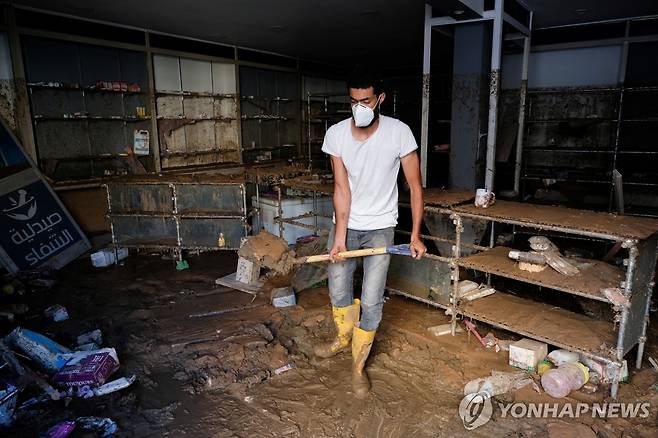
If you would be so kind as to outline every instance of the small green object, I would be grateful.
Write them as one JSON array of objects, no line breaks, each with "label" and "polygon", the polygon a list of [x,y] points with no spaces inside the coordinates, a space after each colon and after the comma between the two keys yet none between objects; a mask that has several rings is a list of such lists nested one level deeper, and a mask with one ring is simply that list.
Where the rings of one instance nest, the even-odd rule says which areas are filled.
[{"label": "small green object", "polygon": [[179,271],[189,269],[189,265],[187,261],[185,260],[178,260],[176,264],[176,270]]}]

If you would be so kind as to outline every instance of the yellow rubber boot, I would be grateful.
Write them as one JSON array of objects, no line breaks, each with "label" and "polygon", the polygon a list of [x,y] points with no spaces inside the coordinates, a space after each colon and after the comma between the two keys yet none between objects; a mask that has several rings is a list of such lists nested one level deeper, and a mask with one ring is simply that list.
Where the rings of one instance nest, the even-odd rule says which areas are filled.
[{"label": "yellow rubber boot", "polygon": [[360,306],[360,299],[354,299],[353,304],[342,308],[336,307],[332,307],[332,312],[337,334],[335,339],[331,342],[320,344],[314,347],[314,351],[315,355],[321,358],[327,358],[335,355],[349,347],[354,327],[359,322]]},{"label": "yellow rubber boot", "polygon": [[352,387],[356,397],[362,399],[366,397],[370,390],[370,383],[366,372],[364,369],[365,364],[370,352],[374,339],[376,331],[370,331],[362,330],[358,325],[354,327],[352,341],[352,355],[353,359],[352,376]]}]

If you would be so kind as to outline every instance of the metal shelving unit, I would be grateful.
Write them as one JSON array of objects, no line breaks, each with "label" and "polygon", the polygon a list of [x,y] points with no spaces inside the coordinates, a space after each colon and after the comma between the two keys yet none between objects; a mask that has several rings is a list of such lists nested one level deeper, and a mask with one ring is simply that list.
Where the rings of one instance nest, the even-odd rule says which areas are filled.
[{"label": "metal shelving unit", "polygon": [[[306,112],[305,110],[306,133],[307,155],[309,168],[318,167],[319,162],[323,163],[322,168],[326,170],[330,169],[326,155],[320,151],[324,135],[330,126],[352,115],[349,109],[349,97],[344,93],[340,94],[320,93],[312,93],[308,92],[306,98]],[[341,110],[336,107],[344,107],[347,109]]]},{"label": "metal shelving unit", "polygon": [[[658,123],[657,114],[641,117],[626,116],[627,111],[631,111],[629,100],[634,93],[658,92],[658,87],[651,86],[637,87],[622,85],[614,87],[589,87],[528,90],[528,117],[525,121],[524,139],[527,140],[532,129],[537,129],[532,125],[545,125],[574,124],[582,126],[589,125],[609,125],[610,134],[608,147],[595,146],[591,148],[583,147],[545,146],[535,147],[525,144],[524,149],[524,171],[521,178],[525,181],[555,180],[557,182],[566,182],[605,185],[609,187],[608,202],[608,211],[613,211],[615,191],[614,170],[620,170],[620,158],[645,155],[649,156],[658,154],[658,150],[641,150],[624,143],[624,137],[631,124],[645,124]],[[580,93],[584,96],[598,93],[615,101],[610,117],[597,115],[589,116],[551,118],[534,118],[532,101],[533,97],[544,95],[571,95]],[[547,168],[543,171],[533,170],[528,164],[528,157],[533,154],[568,154],[573,160],[577,160],[579,156],[602,157],[600,161],[604,166],[599,169],[602,174],[593,178],[582,175],[597,173],[581,169],[565,172],[550,172]],[[658,182],[641,181],[624,175],[623,186],[658,187]]]},{"label": "metal shelving unit", "polygon": [[169,250],[181,261],[183,250],[198,251],[238,250],[241,238],[246,236],[248,231],[245,183],[220,176],[180,176],[133,177],[118,179],[104,185],[107,196],[108,207],[107,216],[110,222],[113,246],[141,249]]},{"label": "metal shelving unit", "polygon": [[[473,302],[461,303],[457,301],[457,281],[453,281],[453,290],[451,296],[451,313],[473,319],[556,346],[578,352],[620,370],[612,381],[611,394],[616,397],[624,356],[637,345],[636,366],[640,367],[645,343],[658,245],[658,221],[644,218],[616,216],[611,214],[514,202],[499,201],[488,209],[480,209],[470,205],[457,206],[451,210],[459,243],[464,220],[476,220],[513,225],[536,230],[538,235],[547,231],[560,233],[563,237],[588,238],[617,243],[628,253],[624,262],[625,270],[601,261],[589,261],[577,276],[567,277],[548,269],[537,274],[519,270],[507,255],[510,248],[493,247],[472,255],[460,257],[458,243],[455,247],[452,279],[460,279],[460,270],[470,269],[498,277],[508,278],[524,283],[540,286],[546,289],[608,303],[615,309],[615,321],[602,321],[533,300],[512,295],[501,291]],[[628,304],[615,307],[602,291],[608,288],[618,291]]]}]

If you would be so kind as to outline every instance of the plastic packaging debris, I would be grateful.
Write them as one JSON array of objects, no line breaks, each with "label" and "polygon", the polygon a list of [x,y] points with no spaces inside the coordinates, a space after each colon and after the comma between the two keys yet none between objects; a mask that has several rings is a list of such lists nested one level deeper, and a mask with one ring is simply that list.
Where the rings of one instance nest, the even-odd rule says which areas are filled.
[{"label": "plastic packaging debris", "polygon": [[560,350],[555,350],[551,352],[547,355],[547,359],[551,361],[555,366],[560,366],[565,363],[576,362],[580,361],[580,357],[579,353],[569,351],[562,349],[558,349]]},{"label": "plastic packaging debris", "polygon": [[626,360],[623,361],[621,368],[613,363],[600,362],[581,354],[574,362],[580,362],[590,369],[591,373],[596,373],[599,377],[601,383],[611,383],[615,380],[622,382],[626,382],[629,376],[628,372],[628,368]]},{"label": "plastic packaging debris", "polygon": [[537,366],[537,373],[540,377],[547,371],[553,368],[553,366],[552,362],[547,359],[543,359],[545,360],[540,361]]},{"label": "plastic packaging debris", "polygon": [[274,288],[271,293],[272,303],[274,307],[285,307],[294,306],[296,303],[296,299],[294,291],[291,287],[282,287],[280,288]]},{"label": "plastic packaging debris", "polygon": [[473,301],[493,294],[497,291],[493,288],[482,285],[477,288],[466,293],[460,296],[460,301]]},{"label": "plastic packaging debris", "polygon": [[189,269],[189,263],[185,260],[180,260],[176,262],[176,270],[179,271]]},{"label": "plastic packaging debris", "polygon": [[525,372],[513,372],[511,373],[492,370],[491,376],[472,380],[467,383],[464,388],[464,395],[484,392],[490,397],[504,394],[512,390],[517,390],[535,382]]},{"label": "plastic packaging debris", "polygon": [[622,293],[621,289],[617,288],[604,288],[600,290],[604,296],[617,308],[626,308],[630,307],[630,302],[628,298]]},{"label": "plastic packaging debris", "polygon": [[119,248],[117,249],[107,248],[94,253],[90,257],[93,266],[98,268],[101,267],[106,267],[111,265],[128,257],[129,253],[127,248]]},{"label": "plastic packaging debris", "polygon": [[56,322],[67,320],[69,317],[67,310],[64,306],[58,304],[49,307],[44,311],[44,315],[52,320]]},{"label": "plastic packaging debris", "polygon": [[15,410],[19,390],[15,384],[8,381],[0,382],[0,426],[7,427],[11,425],[13,421],[13,414]]},{"label": "plastic packaging debris", "polygon": [[100,329],[97,329],[92,331],[82,334],[77,337],[77,345],[81,346],[89,343],[93,343],[100,347],[102,344],[102,333]]},{"label": "plastic packaging debris", "polygon": [[295,364],[291,363],[286,365],[285,365],[274,370],[273,373],[273,374],[278,375],[293,369],[296,368]]},{"label": "plastic packaging debris", "polygon": [[41,438],[64,438],[70,435],[76,427],[76,423],[72,421],[64,421],[55,425],[48,429],[45,433],[41,435]]},{"label": "plastic packaging debris", "polygon": [[648,360],[651,365],[656,373],[658,373],[658,361],[656,361],[653,357],[649,356],[648,355]]},{"label": "plastic packaging debris", "polygon": [[458,282],[458,296],[461,297],[467,293],[478,288],[479,287],[478,283],[468,280],[463,280]]},{"label": "plastic packaging debris", "polygon": [[[445,324],[434,326],[428,327],[427,330],[435,336],[441,336],[451,334],[452,330],[452,324],[448,323],[449,324]],[[464,330],[457,324],[455,328],[455,333],[460,333]]]},{"label": "plastic packaging debris", "polygon": [[102,438],[108,437],[112,435],[117,432],[118,428],[116,422],[109,418],[96,417],[92,416],[88,416],[84,417],[80,417],[76,419],[76,422],[79,427],[84,430],[93,431],[97,432],[98,436]]},{"label": "plastic packaging debris", "polygon": [[42,368],[51,373],[56,372],[64,366],[71,357],[71,352],[68,348],[64,347],[47,337],[35,332],[17,326],[6,338],[9,343],[20,350],[31,359],[38,363]]},{"label": "plastic packaging debris", "polygon": [[558,247],[553,244],[549,239],[544,236],[533,236],[528,239],[531,249],[542,254],[545,258],[547,264],[558,272],[563,275],[572,276],[577,274],[581,271],[564,257],[560,253]]},{"label": "plastic packaging debris", "polygon": [[527,371],[536,371],[538,363],[546,357],[548,349],[548,344],[525,338],[522,339],[509,345],[509,365]]},{"label": "plastic packaging debris", "polygon": [[111,348],[106,348],[98,350],[78,352],[74,353],[70,361],[56,373],[53,380],[59,385],[64,386],[70,386],[99,385],[103,384],[110,375],[118,369],[119,361],[115,349]]},{"label": "plastic packaging debris", "polygon": [[93,388],[93,392],[95,396],[100,396],[104,395],[124,389],[130,386],[136,379],[137,376],[133,375],[129,378],[123,377],[112,381],[105,384],[96,388]]},{"label": "plastic packaging debris", "polygon": [[589,371],[587,367],[578,362],[573,363],[564,363],[557,368],[546,371],[541,378],[541,383],[546,393],[555,398],[562,398],[567,396],[571,391],[579,389],[589,380]]}]

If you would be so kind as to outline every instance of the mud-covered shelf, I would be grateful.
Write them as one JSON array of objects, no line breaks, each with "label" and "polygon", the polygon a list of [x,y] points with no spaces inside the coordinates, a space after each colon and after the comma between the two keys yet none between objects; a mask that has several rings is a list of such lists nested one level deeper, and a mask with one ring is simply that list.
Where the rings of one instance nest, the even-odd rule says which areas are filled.
[{"label": "mud-covered shelf", "polygon": [[143,95],[147,93],[141,90],[137,91],[106,89],[91,87],[85,87],[73,85],[68,85],[54,86],[50,85],[33,83],[29,83],[28,86],[31,90],[65,91],[76,91],[88,93],[104,93],[120,95]]},{"label": "mud-covered shelf", "polygon": [[41,115],[34,115],[35,122],[40,120],[49,121],[76,121],[80,120],[103,121],[111,121],[134,122],[150,121],[150,116],[140,117],[112,116],[79,116],[65,117],[61,115],[57,116]]},{"label": "mud-covered shelf", "polygon": [[597,320],[550,305],[504,293],[496,293],[487,297],[472,301],[462,306],[460,311],[464,316],[473,318],[494,326],[532,338],[552,345],[610,361],[615,361],[616,345],[616,333],[614,325],[610,322]]},{"label": "mud-covered shelf", "polygon": [[193,97],[210,97],[218,99],[235,99],[237,96],[234,94],[221,93],[203,92],[179,91],[158,91],[154,94],[157,96],[170,96]]},{"label": "mud-covered shelf", "polygon": [[464,216],[542,229],[551,229],[555,231],[572,234],[587,235],[598,238],[619,241],[631,239],[638,240],[646,239],[658,232],[658,221],[654,219],[624,216],[607,213],[553,206],[499,200],[493,205],[485,209],[479,208],[472,205],[467,205],[456,207],[455,211]]},{"label": "mud-covered shelf", "polygon": [[601,290],[607,288],[619,288],[624,278],[624,271],[608,263],[597,260],[583,260],[579,270],[579,274],[574,276],[564,276],[548,266],[541,272],[530,272],[519,269],[515,260],[509,259],[508,254],[511,248],[503,247],[494,247],[494,248],[462,258],[457,261],[459,266],[516,280],[600,301],[609,302]]},{"label": "mud-covered shelf", "polygon": [[[480,248],[478,253],[461,255],[459,244],[453,246],[451,279],[460,279],[460,269],[471,269],[609,304],[614,312],[614,320],[598,320],[541,302],[523,298],[501,290],[490,296],[470,302],[458,302],[458,281],[453,281],[451,295],[452,313],[484,322],[555,346],[572,350],[605,362],[616,370],[612,379],[611,395],[615,399],[625,355],[637,346],[636,367],[640,367],[644,349],[658,244],[658,220],[560,207],[508,201],[499,201],[487,208],[478,208],[471,204],[459,205],[451,208],[456,234],[455,242],[459,243],[464,231],[464,220],[491,223],[501,223],[523,227],[539,235],[549,232],[558,233],[565,239],[585,239],[606,242],[623,258],[624,270],[600,260],[578,260],[580,272],[573,276],[563,276],[549,267],[536,274],[520,270],[514,261],[508,258],[509,247]],[[602,289],[614,289],[615,304],[603,295]]]}]

